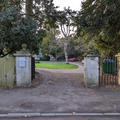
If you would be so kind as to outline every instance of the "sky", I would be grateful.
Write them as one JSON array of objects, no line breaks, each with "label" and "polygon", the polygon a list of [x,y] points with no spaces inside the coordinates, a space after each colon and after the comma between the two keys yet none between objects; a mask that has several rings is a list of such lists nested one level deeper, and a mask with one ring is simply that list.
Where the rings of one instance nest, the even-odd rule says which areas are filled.
[{"label": "sky", "polygon": [[80,10],[81,6],[81,1],[84,1],[82,0],[53,0],[55,5],[55,6],[59,6],[61,7],[58,9],[62,10],[64,9],[65,6],[66,8],[69,7],[74,10]]}]

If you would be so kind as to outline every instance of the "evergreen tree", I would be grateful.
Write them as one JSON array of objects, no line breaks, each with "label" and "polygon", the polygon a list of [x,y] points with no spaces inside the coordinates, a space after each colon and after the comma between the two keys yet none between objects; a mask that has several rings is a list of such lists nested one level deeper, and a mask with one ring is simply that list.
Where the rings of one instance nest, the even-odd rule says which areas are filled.
[{"label": "evergreen tree", "polygon": [[120,21],[119,23],[120,17],[120,1],[118,0],[87,0],[82,3],[82,9],[79,13],[77,18],[78,30],[79,35],[84,35],[83,33],[88,34],[87,37],[88,39],[86,40],[90,41],[94,41],[95,45],[95,47],[99,50],[102,55],[107,55],[111,56],[116,54],[119,52],[120,52],[120,32]]}]

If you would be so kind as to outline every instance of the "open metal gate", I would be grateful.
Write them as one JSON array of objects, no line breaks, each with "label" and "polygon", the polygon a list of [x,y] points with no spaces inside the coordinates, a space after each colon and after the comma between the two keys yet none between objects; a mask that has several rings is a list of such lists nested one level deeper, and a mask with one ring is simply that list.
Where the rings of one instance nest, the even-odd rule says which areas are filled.
[{"label": "open metal gate", "polygon": [[100,73],[99,74],[99,85],[102,86],[109,86],[110,85],[111,86],[118,85],[118,62],[117,57],[108,57],[106,58],[100,58],[99,69]]},{"label": "open metal gate", "polygon": [[31,59],[31,76],[32,78],[31,77],[32,80],[35,79],[35,58],[33,56]]}]

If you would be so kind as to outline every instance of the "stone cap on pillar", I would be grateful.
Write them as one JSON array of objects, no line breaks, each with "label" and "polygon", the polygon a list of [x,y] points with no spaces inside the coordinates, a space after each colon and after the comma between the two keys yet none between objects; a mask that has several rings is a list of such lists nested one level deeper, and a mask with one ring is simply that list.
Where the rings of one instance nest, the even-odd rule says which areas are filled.
[{"label": "stone cap on pillar", "polygon": [[14,55],[14,56],[19,57],[31,57],[32,56],[28,50],[27,49],[27,45],[26,44],[22,44],[22,49],[21,50],[16,52]]},{"label": "stone cap on pillar", "polygon": [[93,54],[89,54],[85,57],[100,57],[97,55]]}]

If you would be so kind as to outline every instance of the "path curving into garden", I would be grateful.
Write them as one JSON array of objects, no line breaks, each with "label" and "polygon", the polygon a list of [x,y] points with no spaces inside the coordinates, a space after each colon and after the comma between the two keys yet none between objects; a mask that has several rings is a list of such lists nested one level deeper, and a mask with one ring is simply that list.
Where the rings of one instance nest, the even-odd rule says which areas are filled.
[{"label": "path curving into garden", "polygon": [[[85,87],[84,74],[84,66],[78,63],[71,63],[79,66],[78,67],[77,69],[68,70],[54,69],[38,68],[36,70],[37,73],[40,74],[41,78],[43,78],[43,84],[53,84],[62,88],[67,87]],[[39,79],[39,78],[40,77],[36,78]]]},{"label": "path curving into garden", "polygon": [[72,62],[69,64],[73,64],[78,66],[78,68],[76,69],[54,69],[40,68],[35,69],[38,71],[47,71],[55,73],[77,73],[84,74],[84,65],[83,65],[80,63],[72,63]]}]

